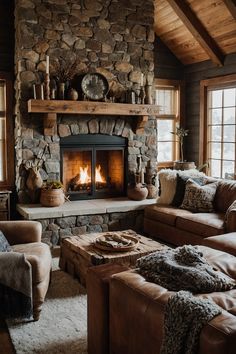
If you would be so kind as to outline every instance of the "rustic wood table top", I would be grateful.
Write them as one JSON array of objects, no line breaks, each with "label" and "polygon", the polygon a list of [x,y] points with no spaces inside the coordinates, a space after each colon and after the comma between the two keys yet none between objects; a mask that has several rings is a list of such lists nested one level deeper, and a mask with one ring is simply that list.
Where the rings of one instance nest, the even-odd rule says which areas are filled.
[{"label": "rustic wood table top", "polygon": [[101,233],[95,233],[85,234],[77,236],[68,237],[63,239],[61,247],[63,248],[65,247],[76,253],[93,264],[109,263],[113,263],[117,262],[122,263],[122,258],[126,264],[128,258],[130,264],[134,263],[140,257],[153,252],[166,248],[166,246],[154,240],[136,233],[135,231],[131,230],[121,231],[114,233],[119,234],[122,236],[132,236],[138,238],[139,242],[133,250],[123,252],[109,251],[101,250],[95,246],[95,240],[99,237],[107,234],[107,232]]}]

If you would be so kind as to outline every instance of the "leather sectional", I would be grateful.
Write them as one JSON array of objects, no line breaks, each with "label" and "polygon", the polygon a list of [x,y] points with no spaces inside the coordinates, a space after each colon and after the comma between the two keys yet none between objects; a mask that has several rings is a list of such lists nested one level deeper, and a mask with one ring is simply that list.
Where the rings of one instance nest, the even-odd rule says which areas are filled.
[{"label": "leather sectional", "polygon": [[220,180],[216,192],[214,200],[214,212],[204,213],[193,213],[193,212],[168,205],[158,204],[147,206],[144,213],[144,230],[148,235],[174,245],[181,245],[188,244],[199,245],[204,244],[204,239],[213,236],[234,232],[236,232],[236,207],[229,210],[236,198],[236,182],[232,181]]},{"label": "leather sectional", "polygon": [[[93,354],[96,347],[96,353],[125,354],[159,354],[163,336],[163,330],[165,306],[169,298],[173,293],[158,285],[147,281],[135,270],[122,271],[113,265],[108,264],[89,268],[87,281],[88,287],[88,353]],[[200,337],[198,354],[212,353],[217,354],[235,354],[236,342],[236,289],[232,290],[199,295],[205,298],[212,298],[217,304],[223,308],[223,312],[214,318],[203,327]],[[236,258],[226,253],[203,246],[199,246],[204,256],[211,265],[228,275],[236,280]]]}]

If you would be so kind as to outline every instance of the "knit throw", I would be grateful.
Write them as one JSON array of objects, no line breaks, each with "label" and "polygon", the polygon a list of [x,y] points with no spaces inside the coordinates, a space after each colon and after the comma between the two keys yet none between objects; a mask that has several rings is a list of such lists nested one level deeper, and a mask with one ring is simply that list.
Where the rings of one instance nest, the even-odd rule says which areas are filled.
[{"label": "knit throw", "polygon": [[199,338],[201,330],[206,323],[222,312],[221,308],[215,304],[211,299],[203,299],[195,297],[189,292],[185,291],[180,291],[169,298],[166,308],[164,322],[164,337],[161,349],[160,354],[193,354],[197,353],[199,344]]},{"label": "knit throw", "polygon": [[174,249],[169,249],[156,252],[138,259],[136,265],[139,269],[139,272],[148,280],[156,283],[172,291],[187,290],[193,293],[208,293],[218,291],[225,291],[234,288],[236,284],[235,280],[210,266],[204,258],[202,253],[195,246],[187,245]]}]

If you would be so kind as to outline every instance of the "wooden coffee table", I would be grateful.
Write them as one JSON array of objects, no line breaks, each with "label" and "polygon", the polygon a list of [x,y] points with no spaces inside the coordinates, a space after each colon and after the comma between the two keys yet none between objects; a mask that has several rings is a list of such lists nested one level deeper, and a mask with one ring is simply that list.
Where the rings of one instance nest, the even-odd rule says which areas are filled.
[{"label": "wooden coffee table", "polygon": [[[138,234],[131,230],[127,230],[132,232],[132,234],[139,239],[139,242],[135,249],[128,252],[116,252],[106,251],[98,249],[94,246],[94,242],[97,237],[103,235],[103,233],[93,233],[76,236],[71,236],[62,240],[61,245],[61,251],[59,263],[60,268],[75,277],[77,277],[82,285],[86,286],[86,274],[89,267],[107,263],[114,263],[123,265],[129,267],[134,267],[137,259],[150,253],[166,248],[166,246],[161,244],[160,243],[149,238]],[[122,235],[122,231],[118,232]]]}]

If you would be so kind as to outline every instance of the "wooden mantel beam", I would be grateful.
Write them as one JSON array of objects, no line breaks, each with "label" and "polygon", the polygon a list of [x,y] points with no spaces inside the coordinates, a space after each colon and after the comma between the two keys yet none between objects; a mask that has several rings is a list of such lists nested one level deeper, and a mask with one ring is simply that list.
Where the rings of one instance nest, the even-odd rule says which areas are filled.
[{"label": "wooden mantel beam", "polygon": [[224,62],[224,56],[221,50],[217,44],[214,40],[208,33],[205,28],[185,1],[186,0],[167,0],[170,5],[184,24],[208,55],[213,62],[220,66],[222,66]]},{"label": "wooden mantel beam", "polygon": [[32,99],[28,101],[28,113],[41,113],[44,120],[44,135],[54,135],[56,131],[57,118],[57,114],[61,114],[84,115],[82,114],[91,115],[104,115],[108,118],[112,118],[114,115],[121,116],[129,116],[135,118],[137,122],[137,128],[138,134],[142,134],[145,125],[149,116],[158,116],[161,107],[157,105],[141,104],[134,104],[112,103],[88,101],[83,101],[45,100],[34,100]]},{"label": "wooden mantel beam", "polygon": [[236,0],[223,0],[223,1],[227,7],[233,18],[236,20]]}]

